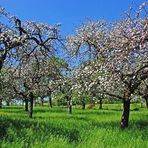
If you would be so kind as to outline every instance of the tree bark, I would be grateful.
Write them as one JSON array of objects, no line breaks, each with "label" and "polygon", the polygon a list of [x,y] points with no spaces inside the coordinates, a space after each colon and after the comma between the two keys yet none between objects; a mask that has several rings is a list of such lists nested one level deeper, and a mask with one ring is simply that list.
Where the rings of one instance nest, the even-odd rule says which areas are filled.
[{"label": "tree bark", "polygon": [[33,112],[33,102],[34,96],[32,92],[31,91],[29,98],[30,96],[29,101],[30,101],[29,106],[29,117],[32,118]]},{"label": "tree bark", "polygon": [[68,113],[71,114],[72,114],[72,101],[71,97],[68,101]]},{"label": "tree bark", "polygon": [[6,102],[7,107],[8,106],[10,106],[10,101],[8,99]]},{"label": "tree bark", "polygon": [[144,96],[145,102],[146,100],[146,106],[148,110],[148,96]]},{"label": "tree bark", "polygon": [[52,98],[53,97],[49,96],[49,107],[52,108],[53,107],[52,102]]},{"label": "tree bark", "polygon": [[82,109],[85,109],[85,102],[83,102],[82,105]]},{"label": "tree bark", "polygon": [[129,118],[130,108],[130,99],[128,98],[129,99],[124,99],[123,102],[123,112],[121,120],[121,128],[124,129],[128,127]]},{"label": "tree bark", "polygon": [[2,108],[2,98],[0,98],[0,108]]},{"label": "tree bark", "polygon": [[3,66],[3,60],[4,59],[0,58],[0,73],[1,71],[1,70]]},{"label": "tree bark", "polygon": [[25,111],[28,111],[28,102],[29,104],[27,97],[25,100]]},{"label": "tree bark", "polygon": [[102,98],[99,98],[98,103],[99,101],[99,109],[102,109]]},{"label": "tree bark", "polygon": [[41,106],[44,106],[44,97],[41,97]]},{"label": "tree bark", "polygon": [[86,105],[85,103],[85,99],[82,99],[82,109],[85,109]]},{"label": "tree bark", "polygon": [[47,94],[49,98],[49,107],[53,108],[52,107],[52,100],[51,96],[52,92],[50,88],[48,88]]}]

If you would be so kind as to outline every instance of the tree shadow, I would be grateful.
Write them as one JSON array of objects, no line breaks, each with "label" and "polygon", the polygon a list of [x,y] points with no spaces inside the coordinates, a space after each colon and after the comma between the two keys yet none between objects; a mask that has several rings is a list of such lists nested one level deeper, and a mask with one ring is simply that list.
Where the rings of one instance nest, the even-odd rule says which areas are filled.
[{"label": "tree shadow", "polygon": [[123,110],[121,109],[117,109],[119,108],[115,109],[116,108],[112,109],[104,108],[100,110],[111,111],[116,111],[121,112]]},{"label": "tree shadow", "polygon": [[143,120],[145,121],[142,120],[140,121],[136,121],[135,123],[136,127],[142,130],[148,129],[148,121]]},{"label": "tree shadow", "polygon": [[57,109],[51,108],[47,109],[46,110],[44,109],[34,109],[34,113],[39,113],[37,112],[43,113],[47,112],[56,113],[66,112],[66,110],[64,109],[59,109],[55,108]]},{"label": "tree shadow", "polygon": [[85,114],[89,115],[93,114],[91,115],[102,115],[100,114],[105,115],[111,115],[115,113],[113,112],[108,112],[105,110],[98,110],[98,112],[95,111],[97,110],[90,110],[88,111],[87,109],[87,113],[84,109],[84,111],[80,111],[73,114],[80,115],[87,115]]},{"label": "tree shadow", "polygon": [[10,110],[13,109],[13,110],[17,109],[15,110],[22,109],[25,107],[23,106],[3,106],[2,109],[8,110],[6,109]]},{"label": "tree shadow", "polygon": [[10,113],[14,114],[18,114],[18,116],[22,116],[21,115],[26,113],[26,111],[22,109],[18,109],[20,110],[3,110],[3,112],[7,114],[8,113],[9,114]]},{"label": "tree shadow", "polygon": [[133,108],[135,109],[130,109],[130,111],[139,111],[141,109],[139,108]]},{"label": "tree shadow", "polygon": [[[34,120],[28,120],[16,119],[1,117],[0,120],[0,139],[2,139],[11,142],[13,141],[13,137],[12,139],[11,134],[9,137],[9,129],[13,129],[16,137],[24,137],[27,135],[24,133],[19,131],[25,127],[25,129],[27,129],[31,128],[33,131],[33,132],[35,135],[40,133],[42,131],[43,133],[47,133],[47,130],[49,135],[51,134],[57,136],[55,135],[59,136],[59,135],[64,137],[67,138],[70,143],[73,142],[77,143],[80,139],[80,137],[79,130],[75,128],[65,128],[64,126],[60,126],[49,123],[41,122],[37,122]],[[41,129],[39,128],[42,127]]]}]

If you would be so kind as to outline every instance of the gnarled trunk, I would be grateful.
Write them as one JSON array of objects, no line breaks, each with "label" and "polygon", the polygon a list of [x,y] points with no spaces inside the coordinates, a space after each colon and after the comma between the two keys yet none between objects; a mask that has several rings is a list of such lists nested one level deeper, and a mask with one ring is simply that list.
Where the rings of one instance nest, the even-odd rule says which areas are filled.
[{"label": "gnarled trunk", "polygon": [[129,118],[130,108],[130,99],[128,98],[129,99],[124,99],[123,102],[123,112],[121,120],[121,128],[124,129],[128,127]]},{"label": "gnarled trunk", "polygon": [[29,111],[28,114],[29,112],[29,117],[32,118],[33,112],[33,101],[34,97],[32,91],[29,96],[29,102],[30,100],[29,107]]},{"label": "gnarled trunk", "polygon": [[27,97],[25,100],[25,111],[28,111],[28,102],[29,104]]}]

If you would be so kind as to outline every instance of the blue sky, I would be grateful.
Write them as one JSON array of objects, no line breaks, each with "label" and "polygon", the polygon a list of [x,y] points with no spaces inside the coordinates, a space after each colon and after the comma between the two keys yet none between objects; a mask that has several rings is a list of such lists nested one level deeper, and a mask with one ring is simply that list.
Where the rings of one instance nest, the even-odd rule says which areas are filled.
[{"label": "blue sky", "polygon": [[[109,21],[114,21],[119,19],[123,13],[124,11],[128,10],[132,2],[132,0],[0,0],[0,5],[4,7],[12,14],[16,15],[23,20],[32,21],[39,21],[51,24],[61,23],[62,24],[61,28],[63,36],[72,33],[76,27],[77,27],[83,22],[87,20],[87,18],[90,18],[94,20],[98,20],[99,19]],[[135,4],[138,5],[144,1],[145,0],[135,0]]]}]

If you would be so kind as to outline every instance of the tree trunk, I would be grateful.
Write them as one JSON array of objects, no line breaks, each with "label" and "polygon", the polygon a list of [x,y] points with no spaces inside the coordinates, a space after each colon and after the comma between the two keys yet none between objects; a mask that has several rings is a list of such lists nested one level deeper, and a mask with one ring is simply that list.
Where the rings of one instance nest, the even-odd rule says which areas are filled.
[{"label": "tree trunk", "polygon": [[44,106],[44,97],[41,97],[41,106]]},{"label": "tree trunk", "polygon": [[1,71],[1,70],[3,66],[3,60],[4,59],[0,58],[0,73]]},{"label": "tree trunk", "polygon": [[0,98],[0,108],[2,108],[2,98]]},{"label": "tree trunk", "polygon": [[145,102],[146,100],[146,106],[148,110],[148,96],[144,96]]},{"label": "tree trunk", "polygon": [[52,107],[52,100],[51,96],[52,92],[50,88],[48,88],[47,96],[49,97],[49,107],[53,108]]},{"label": "tree trunk", "polygon": [[31,91],[29,98],[30,96],[29,100],[30,98],[29,102],[30,100],[29,107],[29,117],[32,118],[33,110],[33,101],[34,97],[32,92]]},{"label": "tree trunk", "polygon": [[123,112],[121,120],[121,128],[124,129],[128,127],[129,118],[130,108],[130,99],[124,99],[123,102],[124,100],[123,105]]},{"label": "tree trunk", "polygon": [[49,96],[49,107],[52,108],[53,107],[52,104],[52,98],[53,97]]},{"label": "tree trunk", "polygon": [[102,98],[99,98],[98,103],[99,101],[99,109],[102,109]]},{"label": "tree trunk", "polygon": [[83,102],[82,105],[82,109],[85,109],[85,102]]},{"label": "tree trunk", "polygon": [[85,99],[82,99],[82,109],[85,109],[86,105],[85,103]]},{"label": "tree trunk", "polygon": [[82,102],[82,109],[85,109],[85,102]]},{"label": "tree trunk", "polygon": [[6,102],[7,107],[8,106],[10,106],[10,101],[8,99]]},{"label": "tree trunk", "polygon": [[71,114],[72,114],[72,102],[71,97],[69,101],[68,99],[68,113]]},{"label": "tree trunk", "polygon": [[60,107],[60,99],[57,100],[58,107]]},{"label": "tree trunk", "polygon": [[26,97],[25,102],[25,111],[28,111],[28,99]]}]

